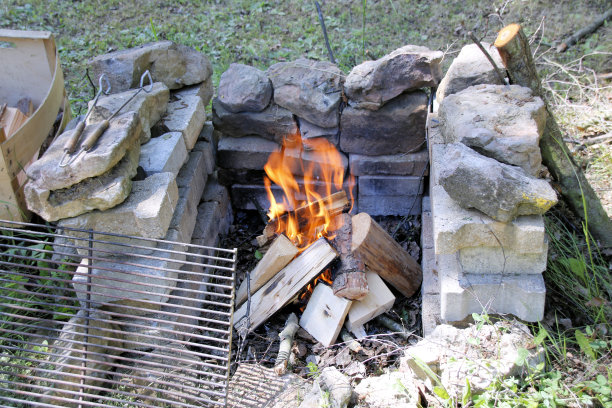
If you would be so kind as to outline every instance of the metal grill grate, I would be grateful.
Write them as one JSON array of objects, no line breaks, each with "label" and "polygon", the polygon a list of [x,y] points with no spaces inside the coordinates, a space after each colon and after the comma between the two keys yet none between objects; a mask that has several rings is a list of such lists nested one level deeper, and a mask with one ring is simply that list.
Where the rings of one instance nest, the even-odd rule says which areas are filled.
[{"label": "metal grill grate", "polygon": [[0,225],[0,405],[19,407],[164,407],[225,406],[227,401],[232,330],[234,278],[237,251],[204,246],[81,230],[2,221]]}]

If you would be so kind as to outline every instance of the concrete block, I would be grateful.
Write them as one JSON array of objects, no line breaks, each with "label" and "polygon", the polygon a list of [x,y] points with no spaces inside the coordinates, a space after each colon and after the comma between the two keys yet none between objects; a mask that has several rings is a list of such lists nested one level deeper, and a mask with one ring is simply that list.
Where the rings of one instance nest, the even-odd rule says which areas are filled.
[{"label": "concrete block", "polygon": [[358,206],[359,212],[366,212],[372,216],[381,215],[385,216],[390,215],[402,216],[407,215],[419,215],[421,212],[421,196],[363,196],[359,193],[358,200]]},{"label": "concrete block", "polygon": [[357,154],[349,154],[350,171],[354,176],[375,175],[419,176],[428,174],[428,170],[424,169],[428,164],[429,157],[427,149],[425,148],[419,152],[402,154],[373,156]]},{"label": "concrete block", "polygon": [[181,132],[188,150],[192,149],[196,143],[206,119],[205,108],[200,97],[196,95],[186,95],[183,98],[168,104],[167,113],[162,119],[164,125],[172,132]]},{"label": "concrete block", "polygon": [[217,155],[218,163],[219,167],[225,168],[240,169],[262,170],[267,161],[270,153],[280,150],[280,144],[257,136],[247,136],[238,138],[225,137],[219,140]]},{"label": "concrete block", "polygon": [[[546,237],[543,219],[542,215],[519,216],[514,221],[507,223],[496,221],[477,210],[461,208],[456,202],[449,197],[443,187],[438,185],[432,187],[430,193],[432,203],[433,225],[436,254],[454,254],[464,248],[476,248],[481,247],[502,248],[506,254],[539,254],[546,253],[547,249]],[[470,249],[465,253],[470,255]]]},{"label": "concrete block", "polygon": [[213,147],[211,143],[203,141],[198,141],[195,145],[193,149],[195,151],[200,151],[204,156],[204,163],[207,174],[211,174],[215,171],[216,165],[216,161]]},{"label": "concrete block", "polygon": [[219,225],[218,221],[221,214],[219,204],[216,202],[213,201],[209,202],[203,202],[198,207],[198,216],[192,236],[192,242],[199,245],[208,245],[201,242],[210,242],[213,238],[211,237],[218,237],[219,229]]},{"label": "concrete block", "polygon": [[139,161],[139,165],[143,168],[147,176],[155,173],[168,172],[172,173],[176,177],[186,160],[188,155],[184,140],[180,132],[171,132],[155,138],[153,138],[141,146],[141,153]]},{"label": "concrete block", "polygon": [[192,150],[189,154],[188,160],[182,168],[177,176],[176,180],[178,188],[185,187],[193,187],[200,191],[204,191],[208,178],[204,154],[200,151]]},{"label": "concrete block", "polygon": [[467,273],[486,274],[538,274],[545,271],[547,263],[547,243],[545,243],[543,251],[539,252],[522,254],[507,250],[501,247],[471,247],[463,248],[458,251],[458,260],[461,265],[463,270]]},{"label": "concrete block", "polygon": [[422,324],[422,337],[428,337],[434,331],[437,326],[446,322],[446,321],[441,318],[440,311],[441,310],[440,303],[440,293],[435,293],[433,294],[423,294],[422,297],[421,316]]},{"label": "concrete block", "polygon": [[527,274],[517,275],[467,274],[462,271],[455,255],[438,255],[438,262],[440,277],[440,304],[441,318],[450,321],[459,321],[473,313],[504,314],[512,314],[523,320],[533,322],[541,320],[544,314],[546,288],[541,274]]},{"label": "concrete block", "polygon": [[402,197],[419,195],[423,193],[425,181],[417,176],[362,176],[358,178],[359,188],[359,196],[375,196],[379,197],[392,196],[402,196]]},{"label": "concrete block", "polygon": [[132,191],[129,197],[121,204],[105,211],[93,211],[76,217],[64,219],[59,222],[59,226],[91,230],[151,238],[161,238],[165,236],[168,229],[178,201],[178,190],[174,175],[170,173],[156,173],[141,181],[134,181]]}]

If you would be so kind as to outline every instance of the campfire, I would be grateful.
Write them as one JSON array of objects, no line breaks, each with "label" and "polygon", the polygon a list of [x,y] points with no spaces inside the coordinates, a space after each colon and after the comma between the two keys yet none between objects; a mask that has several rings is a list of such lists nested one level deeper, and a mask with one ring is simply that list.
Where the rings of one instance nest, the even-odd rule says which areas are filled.
[{"label": "campfire", "polygon": [[[258,327],[280,309],[298,299],[307,303],[298,324],[325,346],[333,344],[344,325],[358,337],[366,335],[362,325],[390,309],[396,298],[386,284],[390,284],[404,296],[412,296],[421,284],[421,270],[416,261],[365,212],[350,216],[353,209],[353,180],[345,181],[341,156],[333,145],[322,138],[303,140],[298,132],[285,138],[281,148],[271,154],[264,168],[266,175],[264,181],[270,203],[268,214],[269,221],[257,241],[265,255],[243,281],[236,294],[235,327],[242,336]],[[273,195],[272,182],[283,190],[282,198]]]}]

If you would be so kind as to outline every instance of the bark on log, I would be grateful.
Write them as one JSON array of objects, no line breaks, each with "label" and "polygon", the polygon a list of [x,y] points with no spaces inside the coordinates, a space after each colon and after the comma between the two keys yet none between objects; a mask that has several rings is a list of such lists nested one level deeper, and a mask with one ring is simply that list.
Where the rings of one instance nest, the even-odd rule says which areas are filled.
[{"label": "bark on log", "polygon": [[563,136],[546,100],[542,90],[541,82],[534,63],[527,38],[518,24],[510,24],[500,31],[494,44],[498,50],[512,83],[532,88],[533,94],[542,98],[546,104],[547,116],[545,128],[540,143],[543,164],[548,168],[551,174],[561,187],[561,193],[577,216],[581,217],[585,224],[596,239],[600,240],[604,246],[612,246],[612,222],[585,176],[580,166],[575,163],[567,146],[563,140]]},{"label": "bark on log", "polygon": [[376,273],[405,296],[409,297],[413,295],[421,285],[422,279],[422,271],[418,263],[381,227],[366,213],[360,213],[352,217],[353,232],[352,237],[352,251],[361,256],[368,270]]},{"label": "bark on log", "polygon": [[250,308],[247,301],[234,312],[234,326],[240,335],[244,335],[257,327],[293,299],[295,295],[299,292],[325,268],[337,255],[336,251],[330,246],[324,238],[320,238],[297,257],[256,292],[251,297]]},{"label": "bark on log", "polygon": [[291,313],[286,322],[284,329],[279,334],[280,342],[279,351],[275,363],[274,370],[277,375],[282,375],[286,373],[287,366],[295,334],[299,328],[298,320],[295,313]]},{"label": "bark on log", "polygon": [[280,234],[274,241],[268,250],[248,277],[244,279],[236,293],[236,307],[240,306],[248,299],[248,292],[247,287],[250,287],[250,293],[253,294],[291,261],[299,251],[284,234]]},{"label": "bark on log", "polygon": [[351,215],[344,213],[335,217],[334,222],[341,223],[341,227],[336,229],[334,238],[332,244],[338,252],[340,260],[336,269],[332,287],[334,295],[343,297],[347,299],[354,300],[363,299],[368,293],[368,284],[366,276],[364,263],[359,253],[353,253],[351,249],[352,239],[352,226]]}]

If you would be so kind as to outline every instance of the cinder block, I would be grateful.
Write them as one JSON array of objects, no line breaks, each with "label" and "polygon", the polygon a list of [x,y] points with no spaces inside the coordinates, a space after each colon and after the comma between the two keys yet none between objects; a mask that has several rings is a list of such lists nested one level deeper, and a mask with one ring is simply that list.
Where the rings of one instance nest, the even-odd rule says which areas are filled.
[{"label": "cinder block", "polygon": [[512,314],[523,320],[533,322],[543,319],[546,290],[542,274],[503,275],[481,274],[464,274],[455,255],[438,255],[438,264],[440,276],[440,304],[441,318],[450,321],[459,321],[473,313],[504,314]]},{"label": "cinder block", "polygon": [[279,150],[280,146],[275,142],[256,136],[248,136],[239,138],[224,137],[219,140],[217,155],[218,165],[223,168],[242,169],[262,170],[268,159],[270,153]]},{"label": "cinder block", "polygon": [[455,201],[450,198],[442,186],[437,185],[432,187],[430,193],[432,204],[433,223],[435,248],[437,254],[453,254],[465,248],[476,248],[480,247],[501,248],[508,254],[539,254],[546,253],[547,247],[543,217],[540,215],[520,216],[510,223],[499,222],[474,209],[463,209]]},{"label": "cinder block", "polygon": [[198,141],[195,145],[193,149],[195,151],[200,151],[204,156],[204,163],[206,170],[207,174],[211,174],[215,171],[216,165],[216,161],[215,157],[214,150],[211,143],[203,141]]},{"label": "cinder block", "polygon": [[358,200],[358,206],[359,212],[366,212],[373,216],[381,215],[385,216],[392,215],[396,216],[415,215],[419,215],[421,212],[421,200],[422,196],[363,196],[359,193]]},{"label": "cinder block", "polygon": [[196,143],[206,119],[205,108],[200,97],[196,95],[186,95],[182,98],[168,104],[167,112],[162,120],[164,125],[172,132],[181,132],[188,150],[192,149]]},{"label": "cinder block", "polygon": [[370,155],[352,154],[349,155],[350,173],[356,176],[373,175],[419,176],[428,174],[427,168],[429,157],[427,149],[425,148],[419,152],[413,153],[390,155],[368,156]]},{"label": "cinder block", "polygon": [[378,197],[385,196],[400,196],[402,197],[419,195],[423,193],[425,181],[421,177],[415,176],[360,176],[358,180],[359,186],[359,193],[360,197],[367,196],[374,196]]},{"label": "cinder block", "polygon": [[423,294],[422,297],[421,317],[422,323],[422,336],[425,337],[429,336],[435,329],[439,325],[446,322],[440,317],[440,296],[439,292],[434,294]]},{"label": "cinder block", "polygon": [[147,176],[154,173],[167,172],[173,173],[176,178],[179,171],[187,159],[187,150],[181,133],[177,132],[171,132],[152,139],[145,144],[141,146],[141,153],[139,161],[139,165],[143,168]]},{"label": "cinder block", "polygon": [[547,263],[547,243],[545,243],[543,252],[521,254],[499,247],[469,247],[460,249],[458,253],[458,259],[463,269],[466,273],[487,274],[538,274],[545,271]]}]

